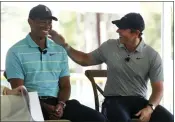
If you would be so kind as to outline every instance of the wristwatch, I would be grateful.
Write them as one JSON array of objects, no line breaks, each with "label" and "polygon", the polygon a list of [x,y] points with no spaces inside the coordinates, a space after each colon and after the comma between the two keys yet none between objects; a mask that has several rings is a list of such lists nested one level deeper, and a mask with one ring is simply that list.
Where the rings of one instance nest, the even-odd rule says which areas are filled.
[{"label": "wristwatch", "polygon": [[148,103],[148,107],[149,105],[152,109],[154,111],[156,107],[152,104],[150,103]]}]

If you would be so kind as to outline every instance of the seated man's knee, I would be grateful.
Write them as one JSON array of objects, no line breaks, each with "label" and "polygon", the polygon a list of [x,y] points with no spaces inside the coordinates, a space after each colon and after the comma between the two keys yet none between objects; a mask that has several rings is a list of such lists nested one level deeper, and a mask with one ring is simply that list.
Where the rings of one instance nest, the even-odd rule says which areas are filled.
[{"label": "seated man's knee", "polygon": [[78,100],[74,99],[70,100],[69,100],[65,103],[67,104],[76,105],[80,105],[80,102]]},{"label": "seated man's knee", "polygon": [[166,122],[164,121],[169,122],[174,122],[174,118],[173,114],[168,111],[168,110],[163,107],[163,106],[160,105],[158,106],[157,107],[153,113],[151,117],[151,120],[149,121],[154,122]]}]

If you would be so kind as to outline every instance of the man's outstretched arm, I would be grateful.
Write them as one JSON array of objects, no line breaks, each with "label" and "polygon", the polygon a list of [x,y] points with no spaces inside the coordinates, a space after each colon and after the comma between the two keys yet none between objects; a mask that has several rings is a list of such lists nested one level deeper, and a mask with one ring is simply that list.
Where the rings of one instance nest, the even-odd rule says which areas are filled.
[{"label": "man's outstretched arm", "polygon": [[82,66],[88,66],[95,65],[97,64],[93,62],[92,57],[90,54],[79,51],[72,48],[73,47],[66,45],[68,46],[63,47],[66,49],[67,53],[72,60],[77,63],[81,65]]},{"label": "man's outstretched arm", "polygon": [[88,66],[100,64],[95,62],[94,63],[93,58],[90,54],[91,53],[86,53],[79,51],[78,51],[74,49],[66,43],[64,37],[57,33],[57,32],[53,30],[51,31],[50,32],[50,36],[51,36],[50,38],[56,43],[60,45],[65,48],[65,49],[67,52],[67,53],[72,60],[77,63],[81,65],[82,66]]}]

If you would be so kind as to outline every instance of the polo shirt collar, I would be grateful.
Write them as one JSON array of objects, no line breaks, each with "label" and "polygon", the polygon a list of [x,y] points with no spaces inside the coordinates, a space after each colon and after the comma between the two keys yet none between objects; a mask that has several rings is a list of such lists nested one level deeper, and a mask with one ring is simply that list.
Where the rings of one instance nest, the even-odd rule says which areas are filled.
[{"label": "polo shirt collar", "polygon": [[[137,47],[136,50],[138,52],[142,52],[143,48],[145,44],[143,38]],[[120,43],[120,40],[118,38],[117,43],[120,48],[126,48],[124,44]]]},{"label": "polo shirt collar", "polygon": [[143,38],[137,47],[136,50],[138,52],[142,52],[143,49],[145,44]]},{"label": "polo shirt collar", "polygon": [[[26,37],[28,44],[30,47],[40,47],[34,42],[36,41],[33,41],[29,33]],[[47,48],[50,47],[50,43],[51,45],[50,40],[47,36],[46,39],[46,46]]]}]

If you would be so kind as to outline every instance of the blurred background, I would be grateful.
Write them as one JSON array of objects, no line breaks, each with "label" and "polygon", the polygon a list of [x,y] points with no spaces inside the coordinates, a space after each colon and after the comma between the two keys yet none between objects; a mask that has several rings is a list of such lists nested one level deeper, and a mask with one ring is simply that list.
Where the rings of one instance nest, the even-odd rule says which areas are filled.
[{"label": "blurred background", "polygon": [[[54,16],[55,16],[59,19],[57,23],[53,21],[53,29],[54,29],[65,37],[66,41],[74,48],[84,52],[90,52],[99,47],[100,44],[109,39],[114,38],[118,38],[116,31],[117,30],[116,26],[111,23],[112,20],[119,19],[124,15],[130,12],[138,12],[144,17],[146,28],[143,34],[143,38],[146,43],[154,48],[161,56],[163,60],[164,66],[164,74],[165,82],[164,80],[165,87],[164,96],[161,102],[161,104],[173,113],[173,59],[173,49],[174,37],[173,2],[1,2],[1,83],[6,83],[6,79],[2,75],[5,68],[5,62],[6,54],[9,48],[14,44],[25,37],[30,31],[30,29],[27,21],[29,12],[31,8],[39,4],[43,4],[49,7],[52,11]],[[90,81],[86,78],[84,74],[85,70],[90,69],[106,69],[106,64],[96,66],[88,67],[83,67],[77,64],[70,59],[69,60],[69,64],[71,75],[71,82],[72,88],[71,99],[78,99],[81,103],[86,105],[92,108],[95,108],[94,103],[94,98],[92,89]],[[99,78],[95,80],[100,86],[104,88],[106,78]],[[151,92],[150,84],[148,84],[148,98]],[[103,100],[100,96],[101,100],[99,101]]]}]

